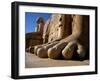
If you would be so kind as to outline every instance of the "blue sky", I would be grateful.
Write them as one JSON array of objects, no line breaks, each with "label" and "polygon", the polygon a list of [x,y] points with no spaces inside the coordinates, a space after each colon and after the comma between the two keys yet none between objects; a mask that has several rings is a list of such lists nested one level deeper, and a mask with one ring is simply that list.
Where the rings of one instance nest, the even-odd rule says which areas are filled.
[{"label": "blue sky", "polygon": [[37,13],[29,12],[25,12],[25,30],[26,34],[28,32],[35,32],[36,23],[36,19],[39,17],[43,17],[45,21],[49,20],[47,19],[50,18],[51,14],[49,13]]}]

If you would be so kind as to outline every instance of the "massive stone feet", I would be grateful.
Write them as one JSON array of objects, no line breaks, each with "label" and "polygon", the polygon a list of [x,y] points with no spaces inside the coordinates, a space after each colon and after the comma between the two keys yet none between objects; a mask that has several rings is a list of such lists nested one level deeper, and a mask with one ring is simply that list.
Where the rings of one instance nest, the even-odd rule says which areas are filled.
[{"label": "massive stone feet", "polygon": [[[48,57],[52,59],[57,59],[63,57],[63,58],[69,60],[70,58],[71,60],[74,53],[74,51],[77,51],[78,56],[81,58],[85,57],[86,52],[83,48],[83,46],[79,44],[75,41],[72,41],[67,44],[66,42],[60,42],[56,41],[58,42],[46,43],[48,44],[39,45],[35,46],[34,51],[35,55],[36,53],[38,57],[43,58],[47,58]],[[76,49],[77,48],[79,49]]]}]

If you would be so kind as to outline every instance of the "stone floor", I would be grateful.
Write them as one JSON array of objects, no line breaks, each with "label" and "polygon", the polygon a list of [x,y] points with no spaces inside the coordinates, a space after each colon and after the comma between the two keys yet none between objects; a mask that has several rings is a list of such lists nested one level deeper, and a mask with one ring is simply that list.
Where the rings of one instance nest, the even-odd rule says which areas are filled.
[{"label": "stone floor", "polygon": [[40,58],[35,55],[36,54],[26,53],[25,56],[25,67],[28,68],[34,68],[39,67],[37,68],[42,67],[52,67],[65,66],[78,66],[85,65],[89,65],[89,60],[80,61],[72,60],[56,60],[48,58]]}]

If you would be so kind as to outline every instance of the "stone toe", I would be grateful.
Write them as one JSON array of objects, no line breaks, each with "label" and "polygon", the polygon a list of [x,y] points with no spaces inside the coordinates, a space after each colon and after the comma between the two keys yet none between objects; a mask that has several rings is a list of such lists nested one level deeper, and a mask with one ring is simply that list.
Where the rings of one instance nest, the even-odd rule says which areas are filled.
[{"label": "stone toe", "polygon": [[41,58],[47,58],[47,53],[46,49],[42,48],[39,48],[37,51],[37,56]]},{"label": "stone toe", "polygon": [[48,57],[52,59],[56,59],[61,55],[59,54],[58,54],[56,50],[53,48],[49,48],[48,53]]},{"label": "stone toe", "polygon": [[65,59],[70,60],[68,59],[72,59],[73,53],[75,49],[75,45],[70,46],[72,47],[66,48],[62,51],[62,55]]}]

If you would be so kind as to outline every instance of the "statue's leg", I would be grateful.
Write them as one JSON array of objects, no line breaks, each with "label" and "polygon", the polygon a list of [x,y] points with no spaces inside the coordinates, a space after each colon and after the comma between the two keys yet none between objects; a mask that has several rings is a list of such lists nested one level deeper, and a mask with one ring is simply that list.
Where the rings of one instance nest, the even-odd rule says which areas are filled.
[{"label": "statue's leg", "polygon": [[48,56],[48,49],[58,43],[60,41],[57,41],[50,43],[37,49],[37,56],[41,58],[47,58]]},{"label": "statue's leg", "polygon": [[62,50],[62,55],[65,59],[70,60],[68,59],[72,59],[73,53],[75,49],[77,46],[77,42],[75,41],[71,41],[73,42],[69,42],[67,46]]},{"label": "statue's leg", "polygon": [[83,45],[82,45],[78,43],[78,48],[77,53],[80,59],[84,59],[84,58],[86,54],[86,50]]},{"label": "statue's leg", "polygon": [[63,48],[68,44],[64,42],[59,42],[59,43],[52,47],[48,49],[48,57],[52,59],[57,59],[61,56],[61,52]]}]

